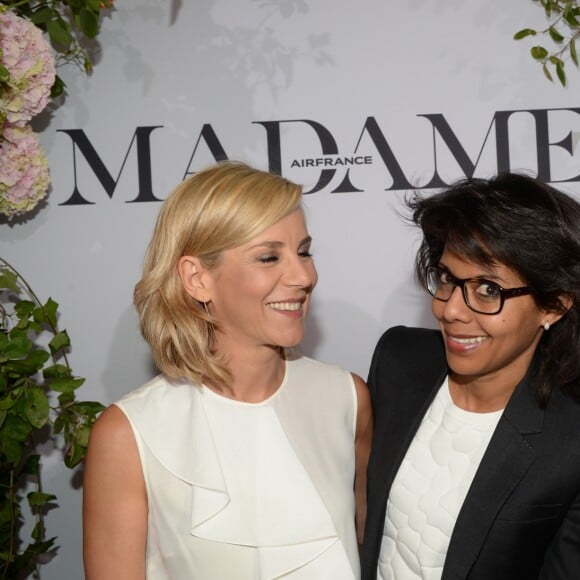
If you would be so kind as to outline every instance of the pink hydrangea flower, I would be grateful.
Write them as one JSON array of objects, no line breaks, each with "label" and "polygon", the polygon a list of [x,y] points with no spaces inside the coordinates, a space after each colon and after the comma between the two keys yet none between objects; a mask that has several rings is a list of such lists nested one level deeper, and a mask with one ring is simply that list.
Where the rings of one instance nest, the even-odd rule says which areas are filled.
[{"label": "pink hydrangea flower", "polygon": [[44,38],[41,30],[29,21],[9,11],[0,14],[0,61],[8,71],[10,75],[8,82],[0,91],[0,119],[13,124],[23,125],[45,108],[50,99],[50,90],[56,77],[55,60],[51,50]]},{"label": "pink hydrangea flower", "polygon": [[50,176],[47,159],[36,135],[29,125],[20,126],[7,124],[3,129],[2,139],[0,139],[0,185],[0,213],[6,215],[9,219],[32,210],[40,200],[46,196],[50,182]]}]

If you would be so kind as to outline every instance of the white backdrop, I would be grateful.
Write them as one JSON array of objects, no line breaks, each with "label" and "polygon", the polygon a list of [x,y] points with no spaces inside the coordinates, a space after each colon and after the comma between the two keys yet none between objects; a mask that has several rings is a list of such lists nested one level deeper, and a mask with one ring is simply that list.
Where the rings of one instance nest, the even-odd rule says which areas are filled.
[{"label": "white backdrop", "polygon": [[[314,298],[304,351],[315,358],[340,364],[366,377],[374,343],[385,328],[397,324],[433,326],[427,298],[413,282],[412,263],[418,235],[399,215],[410,186],[425,187],[436,173],[446,184],[469,173],[486,178],[502,167],[542,174],[566,192],[579,193],[580,153],[573,147],[580,132],[579,74],[569,65],[569,89],[548,82],[528,54],[529,43],[512,41],[513,33],[524,26],[544,27],[544,13],[528,0],[415,0],[411,2],[311,0],[137,0],[118,3],[115,12],[103,22],[93,76],[85,78],[74,69],[61,70],[71,93],[63,106],[41,120],[41,139],[49,157],[53,183],[47,206],[23,223],[0,226],[0,254],[18,267],[43,299],[52,296],[61,306],[61,324],[72,337],[71,362],[76,373],[88,379],[78,396],[109,403],[147,380],[154,371],[132,307],[132,293],[160,203],[142,200],[148,190],[160,200],[186,175],[213,161],[216,151],[262,168],[279,166],[284,175],[313,190],[321,175],[321,162],[335,171],[327,185],[304,197],[320,281]],[[57,494],[60,508],[48,514],[48,536],[59,535],[59,554],[44,568],[43,579],[81,579],[81,473],[67,471],[56,452],[47,448],[44,460],[44,487]],[[103,165],[88,162],[80,140],[84,135]],[[352,161],[349,191],[335,192],[347,176],[344,164]],[[86,204],[70,204],[74,189]]]}]

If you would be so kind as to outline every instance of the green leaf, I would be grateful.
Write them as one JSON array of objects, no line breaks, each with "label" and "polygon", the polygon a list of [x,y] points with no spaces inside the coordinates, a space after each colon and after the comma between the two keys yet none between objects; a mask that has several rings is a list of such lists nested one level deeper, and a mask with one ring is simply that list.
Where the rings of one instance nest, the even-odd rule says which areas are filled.
[{"label": "green leaf", "polygon": [[98,14],[100,10],[100,0],[86,0],[86,8],[96,14]]},{"label": "green leaf", "polygon": [[61,18],[56,18],[47,22],[47,32],[52,43],[54,43],[59,51],[66,51],[70,46],[72,38],[71,35],[70,25]]},{"label": "green leaf", "polygon": [[558,31],[555,27],[551,26],[550,25],[549,31],[548,29],[549,34],[553,41],[557,43],[561,43],[564,39],[564,38]]},{"label": "green leaf", "polygon": [[50,357],[50,355],[48,351],[42,349],[38,349],[33,351],[26,357],[25,362],[28,364],[36,371],[40,370],[46,362]]},{"label": "green leaf", "polygon": [[29,18],[31,22],[38,26],[38,25],[43,24],[49,21],[53,16],[53,10],[47,6],[43,6],[38,10],[35,11],[30,14]]},{"label": "green leaf", "polygon": [[10,74],[8,70],[4,65],[0,64],[0,82],[3,83],[7,82],[10,78]]},{"label": "green leaf", "polygon": [[84,448],[88,447],[88,442],[91,429],[88,425],[83,425],[77,429],[74,435],[74,440],[76,444]]},{"label": "green leaf", "polygon": [[5,455],[7,463],[15,465],[19,464],[21,460],[22,456],[22,452],[23,446],[21,442],[11,439],[6,438],[0,441],[0,451]]},{"label": "green leaf", "polygon": [[48,324],[48,319],[45,311],[43,307],[39,306],[34,309],[34,310],[32,314],[33,318],[33,320],[39,324]]},{"label": "green leaf", "polygon": [[[75,398],[75,394],[74,391],[67,390],[69,391],[62,392],[58,397],[59,405],[62,407],[66,407],[74,403]],[[67,423],[63,423],[63,425],[65,424]]]},{"label": "green leaf", "polygon": [[44,526],[41,521],[38,521],[32,531],[31,536],[34,540],[40,540],[42,537],[44,533]]},{"label": "green leaf", "polygon": [[18,278],[16,274],[9,270],[5,268],[0,268],[0,289],[8,289],[13,291],[18,294],[20,293],[20,289],[17,282]]},{"label": "green leaf", "polygon": [[78,388],[85,382],[85,378],[70,378],[66,379],[56,379],[50,382],[50,388],[56,392],[65,393],[71,393]]},{"label": "green leaf", "polygon": [[566,85],[566,76],[564,70],[564,65],[561,61],[556,64],[556,73],[563,87],[567,86]]},{"label": "green leaf", "polygon": [[32,431],[32,427],[28,422],[16,415],[8,415],[4,425],[2,442],[3,443],[8,440],[20,443],[25,441]]},{"label": "green leaf", "polygon": [[48,352],[40,349],[33,351],[24,358],[20,360],[11,360],[5,363],[4,367],[7,375],[13,377],[24,378],[33,376],[42,368],[50,356]]},{"label": "green leaf", "polygon": [[83,68],[87,74],[91,74],[93,70],[93,64],[88,55],[84,58],[83,64]]},{"label": "green leaf", "polygon": [[57,314],[58,304],[51,298],[49,298],[43,307],[44,312],[47,318],[49,324],[53,327],[57,327]]},{"label": "green leaf", "polygon": [[49,416],[49,403],[45,393],[41,388],[37,387],[29,389],[24,412],[27,418],[34,427],[38,429],[44,426],[48,422]]},{"label": "green leaf", "polygon": [[32,342],[28,338],[24,332],[18,332],[5,344],[2,347],[1,353],[10,359],[17,359],[26,355],[32,347]]},{"label": "green leaf", "polygon": [[90,417],[94,417],[98,414],[102,412],[106,407],[99,402],[87,401],[83,401],[75,404],[74,409],[78,412],[82,414],[86,415]]},{"label": "green leaf", "polygon": [[579,65],[575,41],[573,38],[570,42],[569,49],[571,58],[575,65],[577,66]]},{"label": "green leaf", "polygon": [[59,364],[58,363],[47,367],[43,370],[43,376],[46,378],[71,378],[71,369],[67,365]]},{"label": "green leaf", "polygon": [[13,407],[17,403],[21,396],[23,392],[23,388],[16,388],[11,391],[7,396],[0,400],[0,410],[7,410]]},{"label": "green leaf", "polygon": [[79,464],[84,457],[86,452],[85,448],[79,446],[72,443],[68,449],[65,455],[65,465],[70,468],[72,468]]},{"label": "green leaf", "polygon": [[548,54],[548,51],[543,47],[538,45],[531,48],[530,52],[532,56],[535,60],[542,60],[546,58]]},{"label": "green leaf", "polygon": [[28,330],[30,322],[29,319],[25,318],[20,318],[15,326],[19,329],[22,330]]},{"label": "green leaf", "polygon": [[30,544],[25,551],[34,555],[44,554],[47,552],[53,547],[56,537],[54,537],[42,542],[35,542],[34,544]]},{"label": "green leaf", "polygon": [[571,11],[564,14],[564,18],[568,24],[569,25],[573,28],[577,28],[580,27],[580,22],[576,17],[572,11]]},{"label": "green leaf", "polygon": [[67,2],[69,6],[74,13],[78,13],[83,6],[86,0],[67,0]]},{"label": "green leaf", "polygon": [[53,430],[55,434],[58,434],[62,432],[65,424],[65,419],[63,415],[61,415],[57,417],[57,418],[54,422],[53,426]]},{"label": "green leaf", "polygon": [[66,85],[59,75],[55,75],[55,80],[52,87],[51,86],[51,91],[50,95],[52,99],[56,99],[64,93]]},{"label": "green leaf", "polygon": [[85,35],[89,38],[95,38],[97,35],[99,30],[98,21],[98,15],[94,12],[90,10],[85,9],[81,9],[80,14],[80,21],[81,29]]},{"label": "green leaf", "polygon": [[39,492],[30,492],[27,496],[28,502],[30,507],[44,506],[51,501],[57,499],[55,495]]},{"label": "green leaf", "polygon": [[53,337],[49,343],[50,348],[52,353],[54,353],[61,349],[70,345],[70,339],[65,329],[64,331],[59,332]]},{"label": "green leaf", "polygon": [[40,464],[40,454],[32,454],[28,456],[24,466],[23,467],[23,472],[29,475],[35,476],[39,476]]},{"label": "green leaf", "polygon": [[537,34],[536,30],[528,28],[524,28],[514,34],[514,40],[519,40],[529,36],[534,36]]}]

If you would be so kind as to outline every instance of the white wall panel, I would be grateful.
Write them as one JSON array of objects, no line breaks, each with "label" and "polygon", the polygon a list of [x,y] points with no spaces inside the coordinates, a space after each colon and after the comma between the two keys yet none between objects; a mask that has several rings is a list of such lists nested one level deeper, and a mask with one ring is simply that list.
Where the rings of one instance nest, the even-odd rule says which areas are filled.
[{"label": "white wall panel", "polygon": [[[373,346],[383,330],[393,324],[432,325],[427,297],[413,283],[412,265],[418,234],[399,217],[407,190],[392,190],[393,176],[364,125],[372,117],[409,183],[422,188],[437,173],[446,183],[465,175],[461,165],[425,115],[442,115],[472,163],[480,156],[474,175],[489,176],[497,170],[495,126],[489,130],[497,111],[545,111],[513,113],[506,123],[509,138],[501,143],[509,152],[512,169],[538,172],[538,142],[555,181],[566,191],[578,193],[578,184],[570,180],[580,173],[580,154],[551,144],[580,135],[578,87],[580,77],[569,64],[569,89],[547,82],[528,54],[529,43],[512,41],[513,33],[524,26],[544,27],[543,12],[528,0],[416,0],[412,2],[304,0],[208,0],[200,1],[118,0],[114,14],[103,22],[94,72],[88,80],[72,68],[61,71],[70,89],[65,105],[39,120],[54,180],[47,206],[30,220],[0,227],[0,254],[16,265],[42,297],[51,296],[61,304],[61,322],[72,338],[71,360],[76,372],[88,379],[79,396],[109,403],[148,379],[154,372],[132,308],[132,291],[159,206],[156,202],[130,203],[139,193],[136,147],[128,148],[137,127],[160,127],[150,132],[150,166],[153,194],[162,199],[184,176],[214,160],[205,142],[196,143],[204,125],[210,125],[227,155],[266,169],[271,161],[265,124],[279,121],[282,174],[312,189],[320,175],[320,167],[299,167],[303,159],[368,157],[371,161],[350,170],[350,180],[361,192],[332,193],[346,176],[341,165],[328,185],[304,199],[320,276],[303,351],[323,360],[338,363],[366,377]],[[59,535],[60,551],[43,573],[46,580],[82,578],[80,474],[65,470],[54,451],[46,450],[44,487],[57,493],[60,507],[48,516],[48,535]],[[111,199],[76,147],[76,183],[87,205],[62,205],[73,193],[75,174],[71,130],[82,130],[115,180],[119,179]],[[319,123],[331,137],[339,153],[325,157],[318,133],[304,120]],[[544,146],[538,134],[538,120],[548,123]]]}]

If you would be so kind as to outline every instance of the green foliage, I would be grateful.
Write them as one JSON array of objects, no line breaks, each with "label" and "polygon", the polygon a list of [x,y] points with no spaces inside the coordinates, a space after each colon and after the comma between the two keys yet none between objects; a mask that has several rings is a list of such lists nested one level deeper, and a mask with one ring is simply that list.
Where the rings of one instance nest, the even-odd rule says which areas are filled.
[{"label": "green foliage", "polygon": [[[57,64],[74,63],[87,73],[92,72],[93,64],[86,49],[87,42],[97,37],[103,9],[112,8],[114,0],[0,0],[0,11],[11,10],[20,16],[29,20],[47,34],[53,47],[57,54]],[[57,76],[50,95],[54,98],[65,92],[65,85],[61,78]],[[7,72],[2,66],[0,72],[0,81]]]},{"label": "green foliage", "polygon": [[[55,505],[56,496],[42,490],[40,475],[40,456],[37,450],[40,434],[64,442],[64,463],[71,468],[79,464],[85,456],[90,428],[104,407],[99,402],[76,401],[75,393],[85,380],[75,377],[66,357],[66,349],[71,345],[67,331],[58,329],[58,304],[51,299],[42,304],[24,280],[10,265],[0,258],[0,579],[21,579],[31,576],[39,578],[39,556],[55,549],[55,538],[45,539],[44,515]],[[37,521],[29,540],[25,540],[21,537],[24,500]],[[37,488],[23,497],[23,491],[31,486]]]},{"label": "green foliage", "polygon": [[[543,73],[551,82],[554,78],[552,72],[555,72],[558,79],[562,86],[566,86],[567,79],[565,69],[565,60],[568,56],[577,67],[578,59],[576,48],[576,41],[580,33],[580,0],[532,0],[543,8],[549,24],[545,29],[539,30],[528,28],[524,28],[515,33],[514,39],[519,40],[530,37],[540,37],[534,41],[540,42],[530,49],[531,56],[542,65]],[[549,48],[543,45],[547,42],[551,42]]]}]

